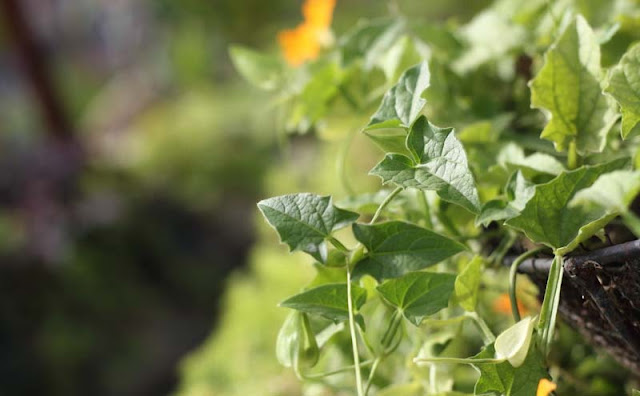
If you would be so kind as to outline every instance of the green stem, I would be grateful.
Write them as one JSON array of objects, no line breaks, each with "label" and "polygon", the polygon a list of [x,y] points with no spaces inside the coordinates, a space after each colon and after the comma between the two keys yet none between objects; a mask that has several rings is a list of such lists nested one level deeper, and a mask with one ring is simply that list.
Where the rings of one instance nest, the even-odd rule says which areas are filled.
[{"label": "green stem", "polygon": [[577,142],[573,141],[569,144],[567,162],[567,165],[570,171],[579,167],[581,162],[581,159],[577,152],[577,148],[576,143]]},{"label": "green stem", "polygon": [[357,396],[365,396],[360,367],[360,362],[357,341],[357,336],[355,326],[354,311],[352,298],[351,277],[351,271],[349,266],[347,266],[347,295],[348,303],[349,325],[351,338],[354,363],[354,366],[356,381]]},{"label": "green stem", "polygon": [[378,367],[382,360],[382,357],[378,357],[375,359],[368,377],[367,384],[365,389],[364,396],[367,396],[371,386],[372,386],[372,381],[374,377]]},{"label": "green stem", "polygon": [[429,204],[426,198],[426,192],[419,190],[417,190],[417,196],[420,203],[422,207],[424,212],[425,224],[427,228],[432,229],[433,229],[433,224],[431,218],[431,213]]},{"label": "green stem", "polygon": [[540,247],[528,251],[518,256],[512,264],[510,270],[509,296],[510,300],[511,308],[512,312],[515,322],[519,322],[521,318],[519,310],[517,303],[516,290],[516,280],[517,270],[520,264],[525,260],[535,255],[545,249],[544,247]]},{"label": "green stem", "polygon": [[430,393],[433,394],[437,394],[437,386],[436,382],[437,378],[437,367],[434,363],[429,369],[429,381]]},{"label": "green stem", "polygon": [[401,314],[396,310],[392,316],[390,320],[389,324],[381,340],[381,344],[385,347],[389,346],[394,336],[401,321]]},{"label": "green stem", "polygon": [[375,222],[380,216],[385,207],[392,201],[395,196],[399,194],[403,189],[402,187],[397,187],[396,189],[391,192],[379,206],[373,216],[369,223],[370,224],[376,223]]},{"label": "green stem", "polygon": [[344,253],[349,253],[350,251],[348,248],[337,239],[334,237],[330,236],[328,239],[329,242],[335,247],[339,250]]},{"label": "green stem", "polygon": [[623,220],[625,224],[632,232],[635,236],[640,238],[640,218],[630,211],[626,211],[621,214]]},{"label": "green stem", "polygon": [[[355,365],[351,365],[342,368],[327,372],[307,374],[303,373],[299,373],[302,379],[311,380],[315,380],[338,374],[349,371],[354,369]],[[373,364],[375,360],[367,360],[367,361],[360,363],[360,367],[366,367]]]},{"label": "green stem", "polygon": [[475,312],[467,312],[463,315],[473,320],[478,327],[482,333],[485,339],[486,345],[494,342],[496,337],[490,329],[485,321]]},{"label": "green stem", "polygon": [[502,240],[499,245],[489,257],[488,260],[490,262],[499,265],[501,265],[504,259],[504,257],[508,251],[513,245],[516,241],[517,237],[515,233],[509,232]]},{"label": "green stem", "polygon": [[543,354],[547,356],[549,351],[549,347],[553,339],[555,323],[558,309],[563,273],[563,259],[561,255],[556,255],[551,265],[549,273],[543,302],[537,327],[539,336],[538,335],[539,344],[542,349]]},{"label": "green stem", "polygon": [[487,363],[496,364],[505,362],[508,359],[503,359],[487,358],[483,359],[467,358],[438,357],[437,357],[432,358],[414,358],[413,361],[415,363],[436,363],[459,364],[480,364]]}]

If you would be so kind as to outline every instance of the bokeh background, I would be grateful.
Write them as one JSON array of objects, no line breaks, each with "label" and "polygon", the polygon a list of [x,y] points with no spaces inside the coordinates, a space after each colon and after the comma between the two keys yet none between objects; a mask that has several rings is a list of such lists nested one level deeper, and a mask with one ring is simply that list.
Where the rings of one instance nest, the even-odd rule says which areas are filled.
[{"label": "bokeh background", "polygon": [[[278,367],[273,351],[276,333],[286,313],[275,304],[296,289],[312,272],[302,257],[288,255],[258,217],[255,204],[259,199],[281,193],[306,190],[345,197],[333,166],[338,150],[331,142],[347,132],[337,128],[322,139],[313,134],[283,138],[268,96],[241,80],[229,60],[228,46],[235,43],[277,54],[277,32],[299,23],[301,0],[0,0],[0,395],[297,395],[299,383],[290,371]],[[332,29],[342,34],[360,18],[385,16],[392,9],[446,23],[463,23],[488,1],[338,0]],[[377,188],[378,180],[364,176],[378,154],[366,141],[353,145],[351,172],[360,191]]]}]

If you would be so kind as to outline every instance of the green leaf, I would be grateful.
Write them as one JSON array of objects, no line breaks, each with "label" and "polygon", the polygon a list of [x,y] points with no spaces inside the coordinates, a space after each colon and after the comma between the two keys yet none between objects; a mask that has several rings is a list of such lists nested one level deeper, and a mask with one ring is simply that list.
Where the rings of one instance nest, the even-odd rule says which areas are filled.
[{"label": "green leaf", "polygon": [[[328,284],[313,288],[291,297],[281,303],[280,306],[293,309],[310,314],[316,314],[337,322],[348,320],[348,310],[347,287],[346,283],[340,283],[338,284]],[[367,295],[366,290],[352,283],[352,294],[355,308],[358,309],[366,302]]]},{"label": "green leaf", "polygon": [[466,25],[460,29],[461,36],[466,41],[469,48],[460,58],[456,60],[452,67],[458,73],[465,73],[491,60],[498,60],[506,56],[509,51],[522,44],[526,37],[526,33],[523,28],[511,22],[510,18],[508,18],[491,9],[488,9],[478,14]]},{"label": "green leaf", "polygon": [[476,255],[473,259],[469,261],[459,274],[455,282],[455,291],[458,303],[464,309],[470,312],[475,311],[476,307],[478,293],[484,261],[481,256]]},{"label": "green leaf", "polygon": [[622,116],[621,132],[623,139],[640,133],[640,44],[636,44],[629,49],[624,55],[618,64],[611,71],[609,79],[609,83],[605,90],[605,92],[611,95],[617,102],[621,108]]},{"label": "green leaf", "polygon": [[363,58],[363,61],[365,70],[370,70],[376,62],[378,58],[388,51],[402,33],[404,29],[404,22],[391,19],[379,19],[377,20],[360,22],[356,27],[349,32],[340,40],[339,45],[341,51],[343,63],[347,65],[359,58]]},{"label": "green leaf", "polygon": [[557,151],[566,151],[571,143],[575,143],[577,151],[581,156],[591,152],[600,152],[604,147],[606,136],[617,117],[608,97],[603,95],[600,84],[601,72],[599,45],[591,28],[582,16],[577,16],[575,20],[566,27],[559,39],[546,53],[544,66],[530,84],[532,107],[546,110],[551,118],[540,137],[554,141]]},{"label": "green leaf", "polygon": [[492,200],[483,205],[481,212],[476,221],[476,225],[482,224],[486,227],[493,221],[498,221],[510,219],[519,215],[524,208],[526,204],[534,194],[535,190],[534,184],[528,182],[519,170],[515,175],[515,177],[508,187],[508,194],[513,198],[507,202],[500,200]]},{"label": "green leaf", "polygon": [[399,186],[417,188],[423,190],[435,190],[442,199],[462,206],[473,213],[479,213],[480,204],[472,173],[468,167],[467,158],[462,144],[456,139],[452,128],[439,128],[430,123],[426,117],[422,116],[414,122],[407,138],[407,147],[415,158],[415,162],[406,156],[397,154],[389,154],[371,170],[371,174],[381,177],[384,183],[391,182]]},{"label": "green leaf", "polygon": [[[515,368],[507,361],[498,364],[492,363],[476,363],[472,365],[480,372],[480,376],[474,388],[474,394],[478,395],[491,394],[498,394],[506,396],[535,396],[538,384],[540,379],[545,378],[550,379],[545,364],[544,359],[536,347],[532,347],[529,351],[525,360],[520,367]],[[495,353],[494,344],[491,344],[473,358],[482,359],[493,358]]]},{"label": "green leaf", "polygon": [[406,144],[407,134],[406,130],[401,128],[381,128],[363,132],[372,140],[372,141],[386,153],[390,153],[409,154]]},{"label": "green leaf", "polygon": [[353,231],[356,239],[367,248],[367,256],[355,267],[354,276],[368,274],[379,280],[398,277],[410,272],[429,267],[466,249],[464,245],[431,231],[412,224],[398,221],[392,221],[372,225],[354,224]]},{"label": "green leaf", "polygon": [[555,158],[545,153],[536,152],[526,157],[523,149],[514,143],[508,143],[500,152],[497,159],[499,163],[508,169],[516,168],[522,171],[525,176],[530,178],[540,174],[547,174],[556,176],[566,170],[563,164]]},{"label": "green leaf", "polygon": [[332,203],[331,196],[320,196],[308,193],[300,193],[270,198],[259,202],[258,207],[268,221],[277,231],[282,241],[288,245],[291,251],[301,250],[308,253],[321,262],[325,262],[327,257],[326,239],[334,231],[355,222],[360,215],[356,213],[337,208]]},{"label": "green leaf", "polygon": [[380,128],[410,127],[420,114],[426,102],[422,97],[423,92],[428,88],[430,79],[430,74],[427,62],[423,62],[405,71],[401,76],[397,84],[392,87],[383,97],[381,105],[371,119],[365,130]]},{"label": "green leaf", "polygon": [[605,210],[595,207],[587,208],[580,206],[570,206],[569,204],[578,191],[591,186],[600,175],[616,170],[624,166],[629,161],[623,159],[596,166],[585,166],[573,171],[563,173],[545,184],[537,185],[533,196],[527,203],[520,215],[507,221],[506,224],[524,232],[530,240],[550,246],[560,255],[566,254],[572,250],[582,241],[589,237],[611,220],[612,216],[607,214]]},{"label": "green leaf", "polygon": [[276,356],[278,361],[285,367],[312,367],[317,363],[319,356],[319,349],[314,334],[312,333],[308,318],[306,314],[299,312],[291,312],[285,320],[278,334],[276,344]]},{"label": "green leaf", "polygon": [[572,200],[571,205],[577,205],[589,202],[595,204],[611,213],[617,212],[619,213],[626,212],[629,206],[640,192],[640,171],[631,171],[621,170],[605,174],[599,177],[592,186],[579,191]]},{"label": "green leaf", "polygon": [[531,343],[532,335],[536,322],[532,317],[526,317],[501,333],[495,340],[494,346],[496,354],[496,358],[501,359],[507,359],[510,364],[515,368],[520,367],[524,362]]},{"label": "green leaf", "polygon": [[415,325],[418,326],[424,317],[431,315],[447,307],[449,298],[453,291],[456,276],[452,274],[425,272],[413,272],[407,274],[400,278],[388,280],[377,288],[382,297],[401,312],[405,318]]},{"label": "green leaf", "polygon": [[242,46],[236,45],[232,45],[229,51],[230,57],[237,71],[250,83],[264,90],[273,90],[279,85],[282,79],[282,65],[276,58],[263,54]]}]

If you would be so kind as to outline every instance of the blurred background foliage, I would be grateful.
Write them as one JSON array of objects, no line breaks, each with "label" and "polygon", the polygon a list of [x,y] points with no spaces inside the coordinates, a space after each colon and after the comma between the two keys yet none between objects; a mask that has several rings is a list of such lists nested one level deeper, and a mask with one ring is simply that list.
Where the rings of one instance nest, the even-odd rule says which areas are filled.
[{"label": "blurred background foliage", "polygon": [[[287,312],[275,305],[313,276],[313,269],[303,256],[289,256],[258,218],[254,202],[263,197],[298,191],[347,196],[335,170],[343,153],[330,141],[343,138],[346,129],[361,127],[363,118],[348,119],[339,113],[324,130],[283,139],[267,95],[242,81],[229,60],[228,47],[234,43],[277,53],[277,32],[299,23],[301,1],[281,0],[1,0],[0,37],[0,348],[0,394],[15,395],[244,395],[299,395],[301,386],[291,371],[279,367],[274,356],[274,339]],[[400,0],[396,1],[338,0],[332,30],[343,34],[360,18],[380,17],[400,9],[405,14],[454,25],[464,23],[489,1],[439,0]],[[359,175],[351,181],[358,192],[378,188],[378,179],[364,176],[377,158],[376,148],[362,136],[354,137],[348,174]],[[24,30],[16,29],[15,4],[22,10]],[[48,101],[46,81],[51,83]]]}]

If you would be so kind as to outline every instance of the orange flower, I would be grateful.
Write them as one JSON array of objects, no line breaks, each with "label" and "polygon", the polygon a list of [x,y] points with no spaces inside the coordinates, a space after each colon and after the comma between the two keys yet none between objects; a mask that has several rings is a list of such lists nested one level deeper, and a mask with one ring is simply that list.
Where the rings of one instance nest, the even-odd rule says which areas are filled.
[{"label": "orange flower", "polygon": [[306,0],[302,7],[304,21],[293,29],[281,31],[278,35],[278,40],[284,54],[286,61],[293,66],[297,66],[308,60],[314,59],[318,56],[323,45],[327,42],[330,35],[329,29],[335,4],[335,0]]},{"label": "orange flower", "polygon": [[[507,314],[511,315],[511,304],[509,296],[507,293],[503,293],[494,300],[493,304],[493,308],[494,312],[498,313]],[[518,308],[521,314],[525,316],[528,312],[528,309],[518,300]]]},{"label": "orange flower", "polygon": [[537,389],[536,396],[547,396],[553,391],[556,389],[557,385],[551,381],[545,378],[541,378],[539,382]]}]

